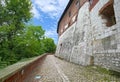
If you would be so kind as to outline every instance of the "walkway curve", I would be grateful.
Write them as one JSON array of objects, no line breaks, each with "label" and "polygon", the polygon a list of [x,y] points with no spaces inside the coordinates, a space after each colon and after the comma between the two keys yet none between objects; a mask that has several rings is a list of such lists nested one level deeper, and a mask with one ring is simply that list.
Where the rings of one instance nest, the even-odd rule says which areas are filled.
[{"label": "walkway curve", "polygon": [[[96,67],[86,67],[74,64],[58,58],[53,55],[48,55],[43,58],[42,59],[38,64],[40,65],[36,67],[35,68],[27,77],[24,81],[25,82],[118,82],[120,81],[120,77],[117,78],[113,76],[102,73],[98,71]],[[37,76],[37,80],[35,77]],[[38,78],[39,75],[40,78]]]}]

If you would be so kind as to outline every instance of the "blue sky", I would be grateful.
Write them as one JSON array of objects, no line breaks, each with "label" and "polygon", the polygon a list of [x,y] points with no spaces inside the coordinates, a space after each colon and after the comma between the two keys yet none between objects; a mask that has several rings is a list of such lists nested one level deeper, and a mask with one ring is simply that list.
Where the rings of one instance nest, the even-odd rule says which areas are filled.
[{"label": "blue sky", "polygon": [[57,43],[58,39],[57,30],[56,32],[57,28],[57,24],[61,15],[63,12],[69,0],[32,0],[32,4],[33,6],[31,11],[33,14],[34,15],[31,21],[32,24],[34,25],[38,25],[42,26],[44,30],[46,30],[45,36],[46,35],[48,37],[50,37],[54,39],[55,43]]}]

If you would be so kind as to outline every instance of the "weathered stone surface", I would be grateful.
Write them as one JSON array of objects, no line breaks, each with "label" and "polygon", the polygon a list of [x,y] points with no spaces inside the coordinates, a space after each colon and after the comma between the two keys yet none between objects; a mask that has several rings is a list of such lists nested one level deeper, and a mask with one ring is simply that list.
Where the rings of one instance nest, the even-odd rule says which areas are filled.
[{"label": "weathered stone surface", "polygon": [[[96,67],[86,67],[78,65],[68,62],[67,62],[56,57],[53,56],[55,55],[48,55],[38,64],[40,65],[36,67],[27,77],[24,81],[25,82],[110,82],[108,81],[113,82],[111,81],[115,82],[119,82],[120,78],[118,76],[118,78],[111,75],[106,74],[96,70],[98,68]],[[37,75],[39,75],[42,77],[39,79],[35,79],[36,74]]]},{"label": "weathered stone surface", "polygon": [[100,11],[109,1],[113,1],[111,0],[99,0],[97,4],[95,6],[90,12],[89,9],[89,2],[86,2],[79,10],[78,14],[77,21],[64,32],[59,38],[58,44],[56,52],[56,56],[63,58],[71,62],[73,62],[82,65],[90,65],[92,60],[94,60],[94,64],[97,65],[103,66],[110,69],[115,70],[120,72],[120,34],[120,1],[118,0],[114,0],[113,6],[115,15],[116,22],[117,23],[113,25],[108,27],[105,22],[106,22],[106,20],[102,18],[102,13],[101,15]]},{"label": "weathered stone surface", "polygon": [[[93,49],[94,63],[95,65],[99,65],[113,70],[118,71],[120,72],[120,61],[119,63],[120,59],[120,55],[117,54],[120,54],[119,50],[120,50],[119,45],[120,37],[119,39],[120,34],[119,31],[119,27],[118,25],[120,24],[119,17],[118,12],[119,14],[118,10],[120,10],[120,8],[117,6],[120,6],[120,2],[117,2],[117,0],[114,0],[114,8],[116,20],[116,24],[110,27],[106,27],[106,26],[103,21],[103,20],[99,14],[99,9],[100,11],[101,7],[105,5],[109,0],[100,0],[97,4],[95,8],[90,12],[91,23],[92,25],[91,24],[93,31],[92,30],[93,35],[92,33],[94,39],[93,40]],[[95,21],[97,22],[94,22]]]}]

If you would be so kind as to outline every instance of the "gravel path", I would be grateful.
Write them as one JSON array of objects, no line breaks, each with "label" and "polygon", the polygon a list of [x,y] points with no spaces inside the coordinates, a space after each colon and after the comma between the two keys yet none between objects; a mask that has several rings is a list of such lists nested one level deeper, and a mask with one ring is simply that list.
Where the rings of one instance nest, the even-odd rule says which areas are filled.
[{"label": "gravel path", "polygon": [[39,66],[34,69],[28,76],[28,78],[26,78],[24,82],[120,82],[120,78],[118,77],[117,79],[116,77],[105,74],[100,73],[94,69],[96,69],[94,66],[93,68],[85,67],[78,65],[62,60],[58,58],[54,57],[54,55],[47,55],[39,64]]}]

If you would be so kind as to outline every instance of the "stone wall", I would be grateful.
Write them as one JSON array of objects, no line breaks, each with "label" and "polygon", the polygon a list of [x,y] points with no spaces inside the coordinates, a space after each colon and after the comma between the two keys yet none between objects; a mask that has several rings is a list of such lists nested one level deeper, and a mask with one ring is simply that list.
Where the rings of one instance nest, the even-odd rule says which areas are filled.
[{"label": "stone wall", "polygon": [[72,62],[82,65],[90,65],[92,64],[102,66],[109,69],[115,70],[120,72],[120,34],[120,8],[120,4],[119,0],[115,0],[114,1],[113,5],[116,21],[117,22],[113,25],[108,27],[106,24],[106,20],[101,17],[103,16],[100,12],[100,10],[110,2],[114,0],[111,0],[99,0],[98,2],[90,12],[89,9],[89,2],[86,2],[80,9],[78,15],[77,22],[75,23],[67,30],[61,35],[59,39],[57,48],[56,55],[69,61]]},{"label": "stone wall", "polygon": [[70,57],[73,45],[73,36],[76,23],[75,23],[67,29],[59,38],[58,44],[56,52],[56,56],[63,58],[67,60],[70,60]]},{"label": "stone wall", "polygon": [[87,2],[81,7],[83,8],[80,8],[77,21],[76,25],[73,39],[74,43],[73,50],[72,48],[71,60],[69,61],[74,62],[82,65],[86,65],[89,64],[89,55],[91,55],[86,52],[89,51],[90,46],[89,45],[90,42],[87,41],[90,41],[91,37],[89,36],[90,32],[90,24],[89,9],[89,3]]},{"label": "stone wall", "polygon": [[89,4],[87,1],[80,9],[78,15],[79,13],[77,20],[77,22],[76,22],[67,29],[59,38],[58,44],[56,52],[56,56],[58,56],[67,60],[71,62],[78,63],[76,64],[88,65],[89,63],[90,56],[89,58],[90,53],[89,55],[88,52],[89,51],[90,51],[89,47],[90,48],[89,44],[90,46],[89,42],[90,43],[89,41],[91,38],[89,34],[90,34],[89,28],[90,30],[90,24],[89,9]]},{"label": "stone wall", "polygon": [[99,65],[109,69],[115,70],[120,72],[120,55],[119,50],[120,52],[119,45],[119,39],[118,39],[120,35],[120,33],[118,32],[120,21],[118,20],[120,20],[118,13],[120,14],[118,11],[119,9],[120,11],[119,5],[120,7],[120,2],[116,0],[114,0],[114,4],[113,5],[115,13],[116,23],[116,24],[110,27],[107,27],[104,22],[104,21],[99,13],[99,10],[109,1],[111,0],[99,0],[98,4],[94,7],[90,13],[91,21],[93,40],[92,39],[93,47],[93,51],[94,63],[95,65]]}]

